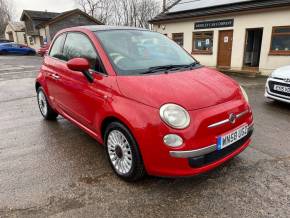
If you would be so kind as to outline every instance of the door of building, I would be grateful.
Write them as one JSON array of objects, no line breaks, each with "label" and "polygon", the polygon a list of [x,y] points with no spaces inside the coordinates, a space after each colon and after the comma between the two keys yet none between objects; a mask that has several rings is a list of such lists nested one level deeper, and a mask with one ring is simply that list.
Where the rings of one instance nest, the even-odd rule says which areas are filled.
[{"label": "door of building", "polygon": [[243,68],[254,68],[258,69],[260,61],[261,47],[262,42],[263,30],[262,28],[257,28],[253,29],[247,29],[246,31],[245,48],[244,55],[244,59]]},{"label": "door of building", "polygon": [[230,68],[231,64],[232,47],[233,35],[233,30],[222,30],[224,31],[219,31],[219,38],[218,49],[218,53],[217,64],[219,68]]}]

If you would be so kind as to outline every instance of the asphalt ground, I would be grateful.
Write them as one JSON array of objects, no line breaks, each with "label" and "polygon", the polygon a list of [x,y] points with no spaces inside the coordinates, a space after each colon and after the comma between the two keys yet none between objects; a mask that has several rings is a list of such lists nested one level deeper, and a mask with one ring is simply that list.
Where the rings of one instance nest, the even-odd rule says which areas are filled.
[{"label": "asphalt ground", "polygon": [[140,182],[131,184],[124,182],[115,176],[106,160],[104,148],[81,130],[61,117],[55,122],[44,121],[39,113],[36,101],[34,86],[34,80],[42,60],[40,57],[0,56],[0,217],[180,217],[290,217],[290,105],[279,103],[267,100],[263,97],[265,78],[243,78],[235,77],[247,90],[254,113],[255,121],[255,130],[252,144],[242,153],[227,163],[208,173],[190,178],[178,178],[172,179],[149,177]]}]

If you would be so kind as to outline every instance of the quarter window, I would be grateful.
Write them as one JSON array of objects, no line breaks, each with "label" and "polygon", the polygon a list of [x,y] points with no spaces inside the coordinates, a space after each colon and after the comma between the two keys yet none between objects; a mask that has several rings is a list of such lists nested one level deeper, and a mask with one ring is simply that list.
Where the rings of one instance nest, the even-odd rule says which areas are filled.
[{"label": "quarter window", "polygon": [[172,40],[174,41],[182,47],[183,47],[183,41],[184,41],[183,37],[183,33],[173,33],[172,36]]},{"label": "quarter window", "polygon": [[63,60],[65,59],[63,53],[63,47],[66,35],[67,34],[63,34],[59,36],[58,37],[54,42],[51,49],[49,54],[50,56],[58,59]]},{"label": "quarter window", "polygon": [[195,54],[212,54],[213,40],[213,31],[209,31],[205,32],[195,32],[193,33],[193,37],[192,42],[193,40],[192,49],[192,53]]},{"label": "quarter window", "polygon": [[273,27],[272,32],[272,36],[270,52],[271,55],[290,55],[290,26],[282,26],[278,27]]},{"label": "quarter window", "polygon": [[68,33],[65,43],[63,51],[66,61],[68,61],[74,58],[84,58],[88,60],[90,64],[91,69],[100,72],[102,72],[99,63],[100,63],[99,58],[95,49],[90,40],[84,35],[80,33]]}]

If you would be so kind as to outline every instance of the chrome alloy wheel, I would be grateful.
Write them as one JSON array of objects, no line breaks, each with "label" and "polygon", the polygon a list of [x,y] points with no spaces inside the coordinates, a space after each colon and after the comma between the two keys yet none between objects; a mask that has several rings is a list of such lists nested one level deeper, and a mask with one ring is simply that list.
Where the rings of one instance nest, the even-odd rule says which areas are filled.
[{"label": "chrome alloy wheel", "polygon": [[129,173],[132,168],[132,153],[131,148],[128,141],[122,132],[121,132],[117,130],[112,130],[109,134],[107,140],[107,147],[109,155],[110,160],[115,169],[118,174],[123,175]]},{"label": "chrome alloy wheel", "polygon": [[48,110],[46,98],[43,92],[44,91],[39,91],[38,94],[38,102],[41,113],[45,116],[47,115]]}]

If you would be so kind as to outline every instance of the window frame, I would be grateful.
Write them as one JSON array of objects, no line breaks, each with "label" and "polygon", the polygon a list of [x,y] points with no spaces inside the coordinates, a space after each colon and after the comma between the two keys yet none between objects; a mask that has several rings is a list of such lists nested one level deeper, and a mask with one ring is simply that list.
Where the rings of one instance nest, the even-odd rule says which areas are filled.
[{"label": "window frame", "polygon": [[91,45],[95,51],[98,57],[100,63],[101,69],[102,67],[103,72],[95,71],[97,70],[89,69],[90,73],[91,72],[97,73],[106,76],[108,76],[108,74],[105,67],[104,66],[103,61],[102,61],[98,51],[97,50],[94,44],[88,35],[80,31],[69,31],[62,33],[58,35],[56,39],[54,40],[52,45],[50,47],[49,54],[48,52],[49,56],[50,57],[57,60],[62,62],[66,63],[69,61],[62,60],[51,56],[50,53],[53,46],[57,38],[64,34],[65,34],[65,38],[61,50],[63,54],[65,44],[67,39],[68,34],[71,33],[75,33],[80,34],[87,38],[91,44]]},{"label": "window frame", "polygon": [[214,36],[214,31],[208,30],[210,31],[200,31],[192,32],[192,49],[191,54],[195,54],[208,55],[212,55],[213,53],[213,43],[210,51],[196,50],[194,48],[194,40],[200,38],[198,37],[199,38],[195,37],[196,32],[197,33],[201,33],[203,35],[201,39],[205,39],[205,38],[204,34],[206,33],[210,33],[212,34],[212,38],[211,38],[213,42]]},{"label": "window frame", "polygon": [[172,39],[174,42],[178,44],[175,40],[175,37],[179,37],[182,36],[182,45],[179,46],[184,47],[184,33],[182,32],[178,32],[180,33],[172,33]]},{"label": "window frame", "polygon": [[286,51],[286,50],[281,51],[283,50],[275,51],[277,50],[272,50],[273,36],[286,35],[288,35],[290,38],[290,32],[284,33],[275,33],[275,30],[279,28],[290,28],[290,25],[286,25],[284,26],[273,26],[272,29],[271,39],[269,51],[269,55],[286,56],[290,56],[290,50]]}]

